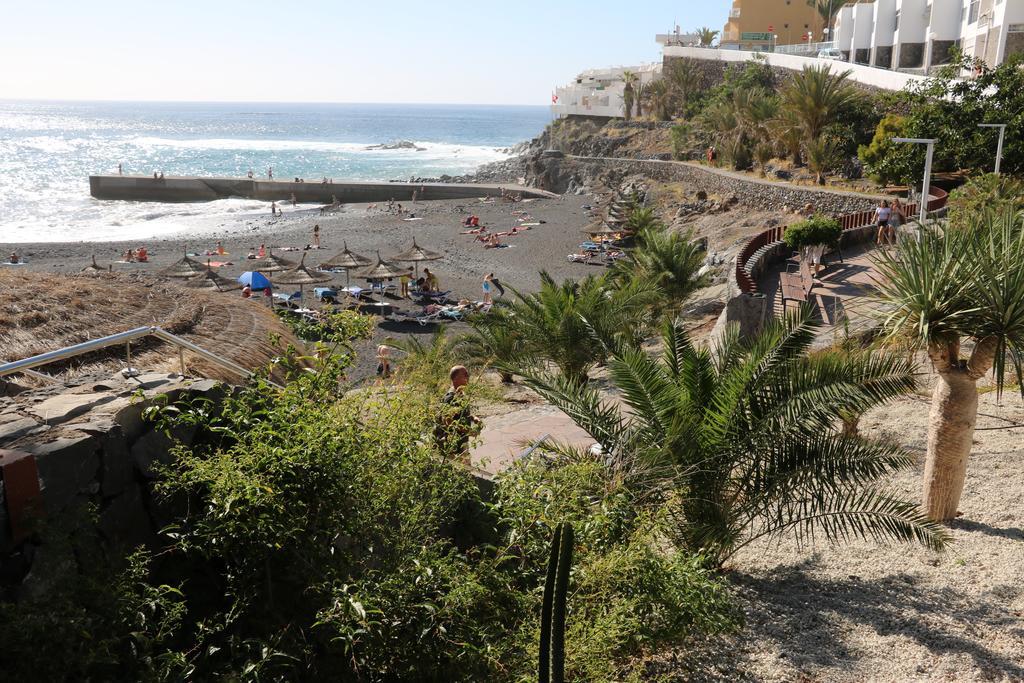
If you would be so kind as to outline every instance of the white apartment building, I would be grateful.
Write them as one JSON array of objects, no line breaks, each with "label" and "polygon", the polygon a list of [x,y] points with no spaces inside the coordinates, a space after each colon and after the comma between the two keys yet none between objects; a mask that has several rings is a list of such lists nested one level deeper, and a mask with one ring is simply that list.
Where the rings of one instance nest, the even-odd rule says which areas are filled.
[{"label": "white apartment building", "polygon": [[627,70],[637,74],[640,82],[646,85],[660,76],[661,64],[647,64],[633,67],[612,67],[601,69],[592,69],[580,73],[572,83],[556,88],[552,101],[552,113],[557,116],[577,115],[599,117],[622,117],[624,113],[623,93],[625,86],[623,75]]},{"label": "white apartment building", "polygon": [[991,66],[998,66],[1011,54],[1024,51],[1024,0],[875,0],[844,5],[838,12],[833,34],[837,48],[848,62],[916,73],[928,73],[932,68],[949,62],[951,48],[958,47],[968,56],[981,59]]}]

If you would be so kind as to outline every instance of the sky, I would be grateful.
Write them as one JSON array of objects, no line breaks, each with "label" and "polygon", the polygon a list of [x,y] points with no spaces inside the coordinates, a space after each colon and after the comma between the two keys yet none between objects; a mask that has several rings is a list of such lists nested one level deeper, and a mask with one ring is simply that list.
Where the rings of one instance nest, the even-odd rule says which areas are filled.
[{"label": "sky", "polygon": [[654,34],[668,32],[676,21],[684,31],[703,25],[721,31],[731,0],[644,0],[637,2],[602,0],[519,0],[515,2],[316,0],[289,2],[258,0],[91,0],[0,0],[0,21],[5,27],[0,45],[0,98],[14,99],[509,104],[549,104],[551,90],[588,68],[658,61],[661,55]]}]

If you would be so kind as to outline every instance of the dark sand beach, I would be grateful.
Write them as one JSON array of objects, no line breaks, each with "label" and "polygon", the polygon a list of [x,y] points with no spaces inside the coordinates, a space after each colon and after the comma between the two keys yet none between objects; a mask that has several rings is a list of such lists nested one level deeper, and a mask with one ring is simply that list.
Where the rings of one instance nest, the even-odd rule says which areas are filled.
[{"label": "dark sand beach", "polygon": [[[307,266],[315,267],[341,250],[344,243],[354,252],[373,259],[378,251],[386,259],[410,247],[414,237],[419,245],[444,254],[442,260],[423,264],[438,276],[442,290],[452,290],[451,298],[480,300],[482,278],[492,272],[504,286],[530,292],[539,285],[539,271],[546,270],[559,280],[601,271],[596,267],[569,263],[566,258],[587,237],[580,231],[593,222],[592,211],[582,207],[597,204],[594,197],[567,196],[559,199],[526,200],[522,202],[463,200],[421,202],[404,206],[420,219],[409,221],[364,204],[348,205],[322,216],[318,206],[287,207],[284,216],[271,218],[268,206],[266,215],[224,216],[194,234],[161,239],[103,242],[0,243],[3,260],[14,250],[27,265],[17,267],[19,271],[76,273],[91,262],[93,254],[101,267],[111,266],[114,271],[146,273],[160,279],[159,271],[190,252],[196,260],[228,261],[216,271],[233,279],[248,269],[246,254],[264,244],[276,254],[297,262],[305,253]],[[360,360],[351,377],[357,380],[372,374],[374,365],[373,346],[386,339],[433,334],[435,327],[384,320],[371,341],[359,345]],[[508,248],[487,249],[471,235],[462,234],[462,221],[473,213],[493,232],[502,232],[524,223],[540,223],[502,240]],[[145,246],[151,255],[148,263],[122,263],[120,258],[127,249]],[[303,248],[313,240],[313,225],[320,224],[321,250]],[[414,302],[388,299],[402,310],[416,310]],[[227,256],[205,255],[215,250],[218,240],[224,245]],[[238,290],[218,295],[243,303]],[[345,286],[345,274],[337,273],[330,285]],[[282,287],[280,291],[296,291],[297,287]]]}]

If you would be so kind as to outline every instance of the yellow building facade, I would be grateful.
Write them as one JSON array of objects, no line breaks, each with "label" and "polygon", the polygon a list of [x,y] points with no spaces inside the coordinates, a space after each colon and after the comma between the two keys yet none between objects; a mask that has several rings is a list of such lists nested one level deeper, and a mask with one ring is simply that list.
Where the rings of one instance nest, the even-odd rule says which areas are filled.
[{"label": "yellow building facade", "polygon": [[[769,50],[773,44],[783,45],[807,42],[806,34],[812,34],[811,42],[823,41],[824,21],[817,9],[807,0],[733,0],[733,5],[720,41],[722,48],[760,51]],[[835,0],[837,7],[843,0]]]}]

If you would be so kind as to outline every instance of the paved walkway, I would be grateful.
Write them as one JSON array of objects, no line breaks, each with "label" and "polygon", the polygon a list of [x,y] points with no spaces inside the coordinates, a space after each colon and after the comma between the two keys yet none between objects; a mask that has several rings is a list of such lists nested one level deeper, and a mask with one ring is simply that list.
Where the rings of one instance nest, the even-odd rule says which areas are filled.
[{"label": "paved walkway", "polygon": [[[882,304],[874,298],[875,286],[874,278],[875,274],[871,259],[875,246],[869,243],[845,250],[842,263],[830,256],[828,266],[821,271],[815,281],[811,301],[825,325],[819,337],[821,343],[831,343],[837,334],[858,334],[879,325],[884,315]],[[783,303],[780,296],[779,275],[787,269],[787,261],[782,261],[760,278],[757,288],[768,297],[769,309],[779,316],[783,314]],[[790,311],[795,310],[796,303],[789,300],[786,304]]]},{"label": "paved walkway", "polygon": [[515,456],[522,452],[538,439],[548,434],[553,441],[576,446],[587,447],[595,442],[592,438],[555,407],[543,403],[503,414],[484,418],[484,427],[477,444],[470,455],[473,465],[491,474],[496,474],[506,469],[513,463]]},{"label": "paved walkway", "polygon": [[640,163],[691,168],[708,174],[721,176],[753,184],[779,188],[786,188],[801,191],[842,196],[877,201],[884,199],[891,199],[891,195],[862,193],[857,191],[829,188],[816,185],[803,185],[785,181],[757,177],[747,173],[710,166],[698,162],[651,159],[640,159],[628,157],[612,157],[565,155],[566,158],[583,161],[622,162]]}]

